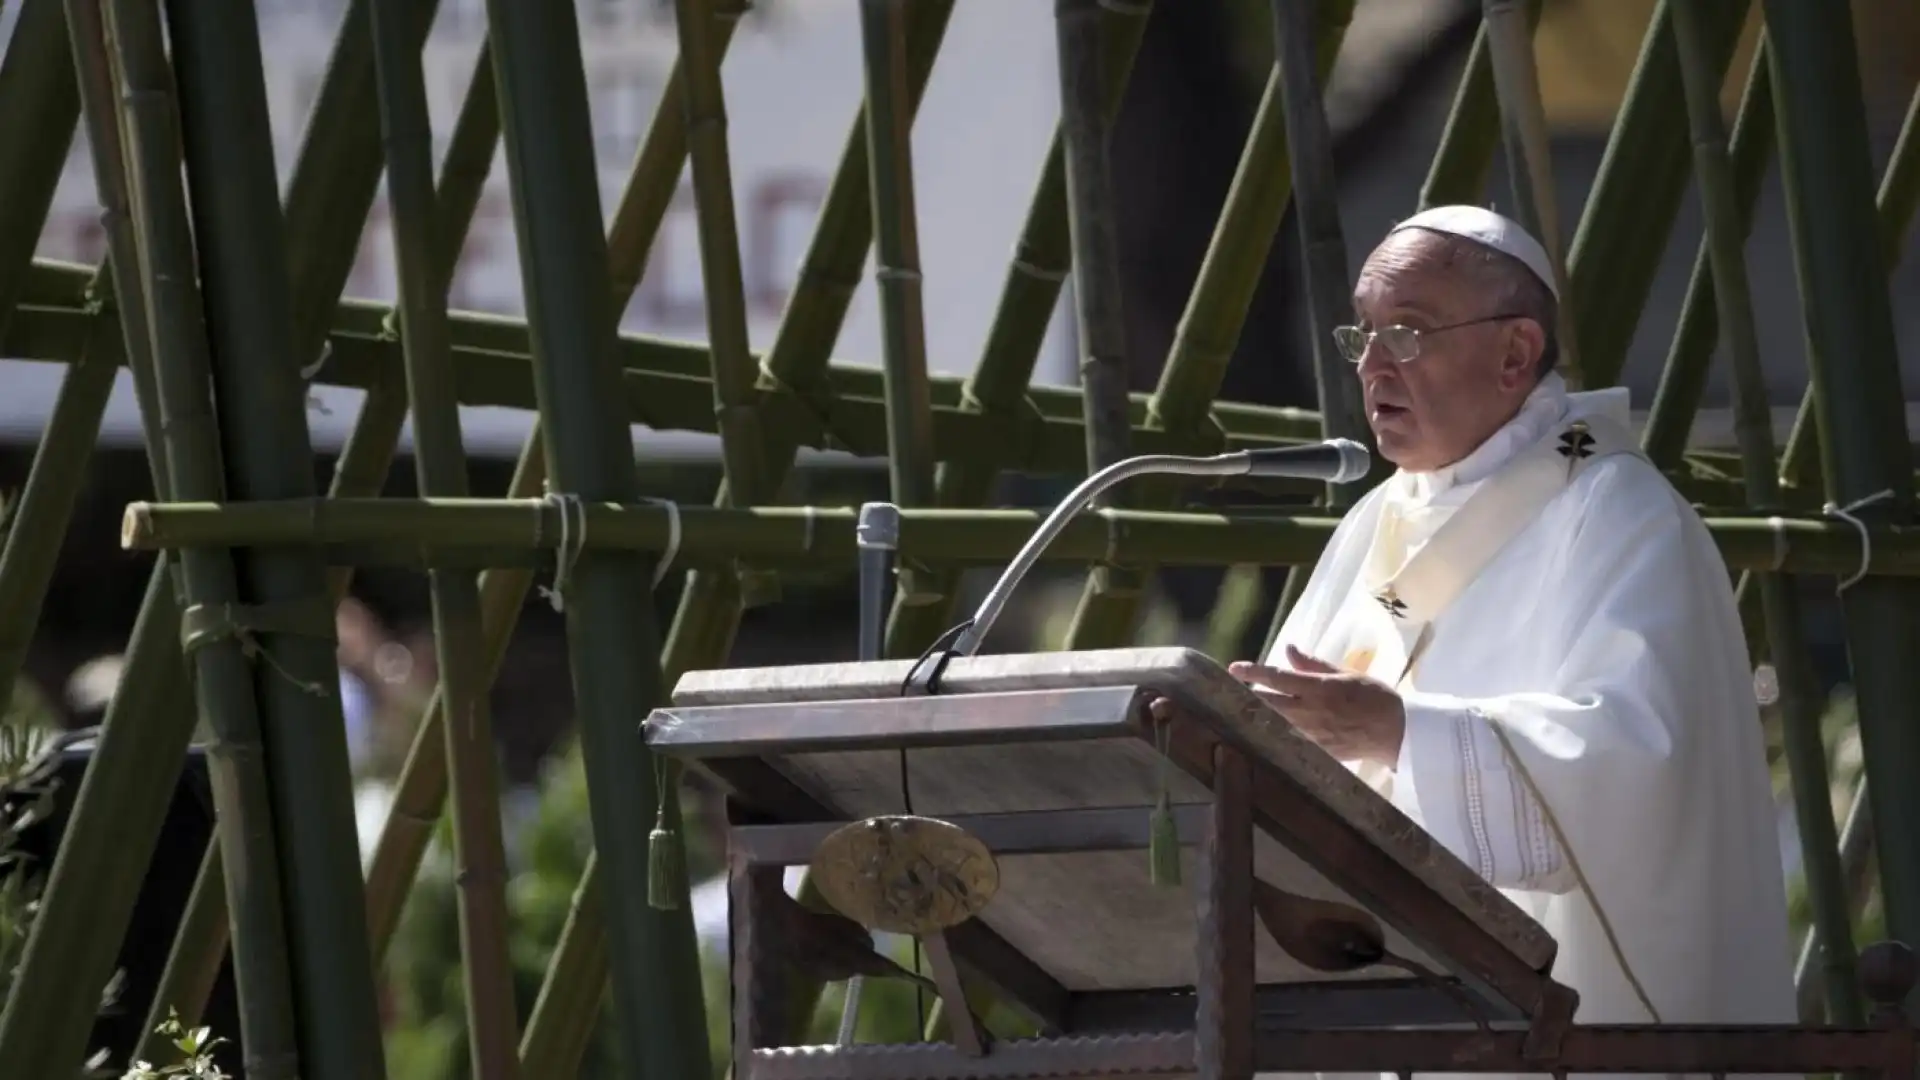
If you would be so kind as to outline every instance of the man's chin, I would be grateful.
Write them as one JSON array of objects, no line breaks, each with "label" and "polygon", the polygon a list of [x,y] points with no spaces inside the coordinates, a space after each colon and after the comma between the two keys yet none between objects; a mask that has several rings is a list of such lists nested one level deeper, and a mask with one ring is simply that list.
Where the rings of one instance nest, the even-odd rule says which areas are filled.
[{"label": "man's chin", "polygon": [[1374,417],[1369,424],[1380,455],[1399,465],[1401,456],[1417,452],[1417,436],[1411,429],[1410,419],[1400,416]]}]

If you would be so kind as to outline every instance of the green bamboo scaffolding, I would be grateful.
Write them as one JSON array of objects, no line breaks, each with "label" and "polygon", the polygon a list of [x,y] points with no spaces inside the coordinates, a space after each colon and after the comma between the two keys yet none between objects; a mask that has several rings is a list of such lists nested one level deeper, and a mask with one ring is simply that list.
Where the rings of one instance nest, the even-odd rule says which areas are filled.
[{"label": "green bamboo scaffolding", "polygon": [[[882,283],[886,363],[856,368],[830,359],[862,263],[877,234],[882,269],[916,271],[906,134],[952,5],[869,1],[868,103],[850,135],[797,288],[771,346],[756,354],[747,344],[718,68],[741,11],[681,2],[682,55],[603,242],[594,208],[577,31],[571,12],[493,3],[437,190],[422,149],[389,176],[403,258],[402,304],[338,300],[384,164],[378,91],[397,71],[415,76],[432,5],[352,0],[281,211],[270,180],[252,13],[232,4],[175,5],[170,10],[229,498],[197,501],[172,485],[142,315],[163,305],[132,282],[128,259],[96,268],[29,259],[82,99],[100,100],[104,65],[89,67],[87,3],[27,0],[0,72],[1,128],[15,127],[20,166],[0,172],[0,343],[11,357],[74,362],[20,509],[37,528],[57,533],[112,373],[132,369],[148,434],[157,502],[129,508],[125,545],[178,553],[178,563],[234,558],[256,599],[335,601],[358,565],[412,566],[465,586],[464,617],[439,638],[455,702],[485,692],[535,572],[565,587],[598,843],[517,1053],[517,1068],[540,1076],[569,1072],[585,1045],[611,970],[627,1059],[647,1073],[701,1074],[704,1056],[644,1039],[637,988],[650,984],[692,1006],[676,1030],[700,1027],[684,914],[644,911],[636,835],[651,819],[645,754],[608,738],[614,716],[656,704],[658,672],[633,663],[659,644],[644,611],[653,553],[665,553],[676,511],[638,501],[625,461],[625,423],[722,436],[727,477],[715,506],[678,510],[677,565],[690,571],[663,655],[666,675],[726,662],[742,606],[770,601],[780,575],[852,564],[852,509],[781,507],[781,489],[798,447],[892,456],[912,477],[897,484],[904,565],[889,649],[921,645],[949,617],[961,570],[1004,561],[1037,521],[1037,514],[974,510],[1002,471],[1078,474],[1089,468],[1088,442],[1189,454],[1300,441],[1321,435],[1321,415],[1211,402],[1272,229],[1202,276],[1159,393],[1084,405],[1081,391],[1027,387],[1060,282],[1113,270],[1069,216],[1099,203],[1097,190],[1066,196],[1094,139],[1056,137],[982,361],[971,378],[930,377],[900,393],[924,344],[912,312],[917,290],[908,276]],[[1861,632],[1920,574],[1920,551],[1902,503],[1915,482],[1892,453],[1899,417],[1838,425],[1846,404],[1889,408],[1880,267],[1852,266],[1852,295],[1835,288],[1842,251],[1879,243],[1886,265],[1896,260],[1919,174],[1911,114],[1880,193],[1880,219],[1866,226],[1851,38],[1829,21],[1769,0],[1766,14],[1802,37],[1758,57],[1729,148],[1709,132],[1689,148],[1687,117],[1714,96],[1749,4],[1662,2],[1568,255],[1570,334],[1597,385],[1612,381],[1696,157],[1714,234],[1703,244],[1649,434],[1660,463],[1702,507],[1729,566],[1766,602],[1786,574],[1854,578],[1844,595],[1865,704],[1870,768],[1882,782],[1912,737],[1892,725],[1891,705],[1912,688],[1883,642],[1863,647]],[[316,965],[294,957],[301,1044],[334,1038],[312,1075],[379,1075],[366,994],[353,997],[368,960],[378,959],[451,782],[472,777],[442,701],[428,707],[363,896],[302,798],[344,804],[344,770],[331,767],[302,789],[285,773],[290,717],[337,733],[326,707],[288,700],[291,683],[264,665],[248,673],[246,704],[262,710],[274,813],[247,815],[244,827],[285,838],[316,829],[324,842],[289,852],[285,896],[298,950],[365,940]],[[1750,229],[1755,188],[1778,124],[1816,373],[1807,405],[1777,466],[1756,425],[1750,350],[1737,321],[1737,272],[1713,271]],[[77,936],[88,915],[123,925],[142,866],[63,847],[20,985],[0,1020],[0,1052],[31,1043],[41,1064],[74,1060],[111,952]],[[105,836],[103,815],[153,808],[175,778],[133,773],[136,752],[175,759],[186,742],[183,674],[173,593],[176,555],[160,560],[69,840]],[[1161,510],[1103,510],[1077,520],[1047,558],[1096,567],[1096,579],[1137,583],[1140,567],[1311,561],[1338,519],[1327,513],[1178,513],[1166,493],[1138,492]],[[714,346],[617,333],[690,144]],[[472,217],[506,110],[510,177],[530,320],[444,312],[444,286]],[[1500,130],[1490,39],[1483,29],[1422,201],[1478,201]],[[1102,4],[1098,32],[1062,35],[1069,122],[1108,124],[1146,16],[1145,5]],[[448,467],[460,454],[454,401],[540,410],[506,501],[464,498]],[[293,481],[305,379],[370,392],[323,501]],[[225,944],[219,847],[211,847],[163,984],[196,1012]],[[1727,333],[1740,376],[1741,456],[1685,449],[1688,416],[1719,333]],[[52,545],[25,545],[17,529],[0,555],[0,673],[17,671]],[[389,470],[411,379],[435,388],[417,465],[425,498],[369,499]],[[317,683],[331,676],[330,628],[267,636],[267,656]],[[1286,205],[1293,176],[1281,168],[1263,182],[1262,201],[1246,202],[1237,181],[1214,240]],[[1897,932],[1912,932],[1919,874],[1908,854],[1881,852]],[[1870,494],[1879,481],[1897,494],[1865,512],[1872,558],[1851,523],[1817,506]],[[1796,616],[1769,601],[1770,653],[1799,656]],[[514,1069],[511,1022],[494,1032],[483,1075]],[[1286,142],[1271,90],[1248,144]],[[131,702],[183,703],[148,733],[132,728]],[[232,401],[251,395],[274,404],[279,432],[241,416]],[[469,993],[471,1037],[512,1001]],[[1874,783],[1877,820],[1903,821],[1898,784]],[[75,10],[73,63],[50,62],[30,48],[66,35]],[[165,200],[129,198],[130,219],[149,232]],[[1076,645],[1126,628],[1087,618]],[[1815,448],[1829,459],[1825,483],[1806,474]],[[1822,973],[1829,992],[1851,990],[1843,968]],[[1122,340],[1090,344],[1093,356],[1122,356]],[[1806,802],[1818,764],[1795,769]],[[555,547],[564,514],[579,547]],[[345,918],[313,922],[324,897]],[[243,370],[235,357],[287,358]]]},{"label": "green bamboo scaffolding", "polygon": [[[1811,390],[1821,427],[1823,468],[1830,499],[1865,523],[1911,520],[1914,486],[1885,269],[1850,9],[1822,8],[1765,0],[1786,205],[1806,323]],[[1911,659],[1920,646],[1920,591],[1906,581],[1868,577],[1839,591],[1852,664],[1875,831],[1884,837],[1904,836],[1920,825],[1920,797],[1899,779],[1920,764],[1920,669]],[[1877,848],[1888,931],[1900,940],[1920,937],[1920,848],[1883,842]]]}]

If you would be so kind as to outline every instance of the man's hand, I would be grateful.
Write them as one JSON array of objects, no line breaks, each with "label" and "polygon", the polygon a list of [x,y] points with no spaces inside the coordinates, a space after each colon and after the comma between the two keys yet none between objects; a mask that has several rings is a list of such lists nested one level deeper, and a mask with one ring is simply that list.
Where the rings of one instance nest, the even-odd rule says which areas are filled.
[{"label": "man's hand", "polygon": [[1338,760],[1372,762],[1391,768],[1397,763],[1404,733],[1405,713],[1402,699],[1390,686],[1368,676],[1346,672],[1288,645],[1287,656],[1294,669],[1290,671],[1250,662],[1230,663],[1229,673],[1250,685],[1256,693],[1304,735]]}]

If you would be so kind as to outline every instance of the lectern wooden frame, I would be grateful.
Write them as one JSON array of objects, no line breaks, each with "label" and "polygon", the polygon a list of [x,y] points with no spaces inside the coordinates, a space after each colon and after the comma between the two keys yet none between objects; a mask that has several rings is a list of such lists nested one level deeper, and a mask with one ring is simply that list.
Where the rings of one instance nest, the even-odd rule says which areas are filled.
[{"label": "lectern wooden frame", "polygon": [[[908,661],[691,672],[644,725],[649,745],[715,780],[728,795],[733,1058],[736,1080],[985,1080],[1125,1074],[1239,1078],[1279,1071],[1914,1073],[1914,1037],[1897,1005],[1914,984],[1914,956],[1898,945],[1877,946],[1861,959],[1868,991],[1880,1004],[1874,1028],[1575,1026],[1576,995],[1550,977],[1556,945],[1546,931],[1340,764],[1299,735],[1214,662],[1175,647],[959,658],[947,665],[932,694],[914,690]],[[983,984],[1030,1019],[1039,1037],[988,1041],[960,1008],[952,1042],[838,1046],[781,1046],[784,959],[806,944],[768,939],[793,927],[769,919],[785,866],[806,864],[829,835],[851,822],[909,813],[950,822],[993,852],[1000,888],[973,918],[922,939],[942,1001],[959,1003],[962,979]],[[1375,924],[1388,953],[1412,965],[1313,963],[1303,936],[1285,950],[1257,897],[1294,896]],[[1147,852],[1154,802],[1164,794],[1181,853],[1181,885],[1150,882]],[[1175,703],[1171,720],[1157,723],[1148,706],[1157,697]]]}]

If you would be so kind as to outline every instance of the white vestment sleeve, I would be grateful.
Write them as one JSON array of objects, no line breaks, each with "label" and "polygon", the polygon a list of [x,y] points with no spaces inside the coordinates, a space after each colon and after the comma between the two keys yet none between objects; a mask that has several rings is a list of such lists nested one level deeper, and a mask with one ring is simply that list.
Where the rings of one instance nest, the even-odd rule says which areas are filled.
[{"label": "white vestment sleeve", "polygon": [[[1539,569],[1539,598],[1527,613],[1459,600],[1435,627],[1436,635],[1485,633],[1514,641],[1516,680],[1481,672],[1475,682],[1508,682],[1508,693],[1468,697],[1413,690],[1404,694],[1407,726],[1395,772],[1396,802],[1405,784],[1428,832],[1497,887],[1563,894],[1577,887],[1569,861],[1547,818],[1552,813],[1576,859],[1587,866],[1628,855],[1622,845],[1648,842],[1649,815],[1670,803],[1675,784],[1685,783],[1672,762],[1689,710],[1701,707],[1688,682],[1694,664],[1714,665],[1706,650],[1725,649],[1726,641],[1700,639],[1725,627],[1731,612],[1723,568],[1693,511],[1631,471],[1648,467],[1636,458],[1597,462],[1563,498],[1575,502],[1551,508],[1540,525],[1566,532]],[[1526,769],[1513,768],[1496,728]],[[1528,786],[1529,777],[1545,798],[1545,807]],[[1514,619],[1524,619],[1524,634],[1514,635]]]}]

